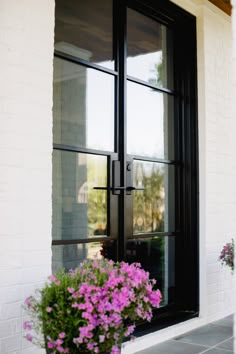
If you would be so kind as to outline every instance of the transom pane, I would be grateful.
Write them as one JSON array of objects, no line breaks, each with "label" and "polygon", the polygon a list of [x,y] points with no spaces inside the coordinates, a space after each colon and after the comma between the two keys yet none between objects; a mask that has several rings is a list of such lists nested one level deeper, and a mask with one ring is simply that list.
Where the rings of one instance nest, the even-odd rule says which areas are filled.
[{"label": "transom pane", "polygon": [[55,30],[55,49],[82,59],[113,69],[114,65],[113,54],[113,41],[112,0],[75,0],[56,0],[56,11],[55,15],[56,19]]},{"label": "transom pane", "polygon": [[131,9],[128,9],[127,16],[127,75],[146,81],[148,83],[157,87],[165,87],[171,89],[173,88],[173,79],[172,70],[173,64],[171,31],[165,26]]}]

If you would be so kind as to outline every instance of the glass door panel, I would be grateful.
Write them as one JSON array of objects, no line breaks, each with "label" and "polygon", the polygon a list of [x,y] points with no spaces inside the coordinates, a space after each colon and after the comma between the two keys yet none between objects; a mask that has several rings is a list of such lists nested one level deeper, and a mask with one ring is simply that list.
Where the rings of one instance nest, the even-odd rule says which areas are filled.
[{"label": "glass door panel", "polygon": [[127,11],[127,73],[128,75],[145,81],[151,85],[158,87],[165,87],[171,89],[173,88],[172,69],[173,65],[172,44],[171,31],[165,26],[129,8]]},{"label": "glass door panel", "polygon": [[114,77],[105,73],[55,57],[54,62],[53,99],[53,114],[54,118],[53,133],[54,143],[76,147],[82,147],[100,150],[114,151]]},{"label": "glass door panel", "polygon": [[138,190],[133,192],[133,233],[134,235],[147,233],[148,234],[160,232],[173,232],[175,229],[175,225],[174,221],[175,217],[174,211],[175,201],[175,186],[174,167],[172,166],[159,163],[139,161],[133,161],[133,185],[138,188],[143,187],[143,191]]},{"label": "glass door panel", "polygon": [[60,269],[64,267],[67,271],[71,269],[75,269],[78,265],[86,259],[101,259],[102,257],[112,259],[116,259],[116,241],[106,241],[108,242],[102,241],[104,242],[96,242],[76,244],[61,245],[57,245],[53,246],[52,251],[52,269],[54,273]]},{"label": "glass door panel", "polygon": [[107,157],[73,152],[54,150],[53,155],[53,227],[52,234],[54,240],[72,240],[104,237],[107,236],[108,215],[107,200],[108,196],[106,190],[95,190],[94,187],[100,187],[107,186]]},{"label": "glass door panel", "polygon": [[173,159],[174,152],[173,125],[173,97],[150,88],[128,81],[127,84],[127,150],[128,154],[169,159]]}]

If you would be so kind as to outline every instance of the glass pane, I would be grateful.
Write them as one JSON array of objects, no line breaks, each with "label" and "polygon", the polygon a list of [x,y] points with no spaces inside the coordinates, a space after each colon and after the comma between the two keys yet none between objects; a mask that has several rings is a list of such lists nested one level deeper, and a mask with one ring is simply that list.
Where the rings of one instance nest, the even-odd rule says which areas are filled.
[{"label": "glass pane", "polygon": [[171,31],[166,26],[162,25],[139,13],[128,8],[127,19],[127,71],[128,75],[138,78],[158,87],[166,87],[172,90],[173,86],[172,77],[173,77],[172,70],[173,65],[172,44]]},{"label": "glass pane", "polygon": [[91,0],[76,0],[57,0],[56,5],[55,16],[56,20],[55,25],[55,49],[88,61],[113,69],[114,65],[113,56],[113,46],[112,37],[113,33],[112,14],[112,0],[101,0],[97,1]]},{"label": "glass pane", "polygon": [[173,158],[174,153],[173,124],[173,100],[172,96],[158,92],[149,88],[128,81],[127,86],[127,132],[128,136],[127,141],[127,149],[129,154],[139,155],[151,157],[167,158],[169,159]]},{"label": "glass pane", "polygon": [[[75,268],[82,262],[86,259],[100,259],[103,257],[111,259],[116,260],[115,253],[115,242],[111,241],[107,242],[94,242],[90,243],[80,244],[60,245],[52,246],[52,269],[53,273],[64,267],[67,271]],[[108,258],[106,255],[104,250],[108,249],[109,251]]]},{"label": "glass pane", "polygon": [[110,75],[63,60],[56,58],[54,60],[53,113],[54,120],[53,129],[54,143],[80,147],[84,147],[110,151],[114,149],[114,78]]},{"label": "glass pane", "polygon": [[150,275],[150,278],[155,278],[157,281],[156,287],[161,291],[162,295],[162,299],[161,306],[169,304],[174,300],[175,282],[175,237],[165,237],[161,238],[155,237],[157,238],[149,239],[129,240],[127,243],[127,262],[139,262],[146,271],[149,271]]},{"label": "glass pane", "polygon": [[170,232],[175,230],[174,223],[175,216],[174,211],[175,205],[174,180],[175,182],[174,170],[174,166],[173,166],[150,162],[134,161],[133,168],[133,185],[136,187],[143,187],[144,191],[133,191],[133,233],[136,234],[160,232]]},{"label": "glass pane", "polygon": [[93,187],[101,187],[107,185],[107,158],[103,156],[88,155],[80,153],[54,150],[53,155],[53,210],[52,231],[53,239],[77,239],[93,237],[107,236],[107,192],[104,190],[94,190]]}]

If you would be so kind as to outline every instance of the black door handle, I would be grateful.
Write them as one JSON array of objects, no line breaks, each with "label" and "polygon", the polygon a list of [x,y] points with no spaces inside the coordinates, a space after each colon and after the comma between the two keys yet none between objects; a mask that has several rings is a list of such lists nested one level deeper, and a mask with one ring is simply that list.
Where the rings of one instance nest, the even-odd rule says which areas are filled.
[{"label": "black door handle", "polygon": [[144,190],[144,187],[139,187],[129,186],[125,188],[127,189],[126,190],[128,191],[132,191],[141,190],[139,191]]},{"label": "black door handle", "polygon": [[109,190],[107,191],[113,190],[111,191],[116,190],[123,190],[126,188],[124,187],[93,187],[93,189],[98,190]]},{"label": "black door handle", "polygon": [[139,188],[132,186],[128,186],[126,187],[122,186],[118,186],[116,187],[93,187],[93,189],[98,190],[106,190],[110,191],[111,189],[111,191],[122,190],[132,191],[139,190],[144,190],[144,187],[139,187]]}]

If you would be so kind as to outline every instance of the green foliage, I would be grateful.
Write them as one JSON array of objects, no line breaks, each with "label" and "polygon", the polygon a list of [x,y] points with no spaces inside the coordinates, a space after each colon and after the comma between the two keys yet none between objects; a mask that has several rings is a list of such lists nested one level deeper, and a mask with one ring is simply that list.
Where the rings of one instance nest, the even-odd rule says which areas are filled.
[{"label": "green foliage", "polygon": [[154,69],[151,71],[154,73],[154,77],[153,77],[148,80],[150,84],[158,87],[162,87],[163,85],[163,65],[162,58],[161,56],[159,63],[157,63],[154,65]]},{"label": "green foliage", "polygon": [[[153,166],[151,171],[148,174],[143,167],[143,164],[140,163],[137,167],[135,171],[134,178],[134,184],[138,186],[140,178],[144,189],[141,193],[138,191],[134,193],[134,232],[158,232],[163,231],[164,225],[164,212],[163,214],[164,196],[163,186],[164,180],[164,176],[163,172],[161,168],[156,168]],[[140,225],[138,224],[140,219]]]},{"label": "green foliage", "polygon": [[90,186],[106,186],[107,180],[106,161],[99,161],[99,166],[89,160],[88,161],[88,173],[87,177],[88,185],[92,188],[88,188],[88,223],[91,228],[95,231],[101,224],[101,230],[105,230],[107,222],[107,195],[106,191],[100,190],[95,190]]}]

